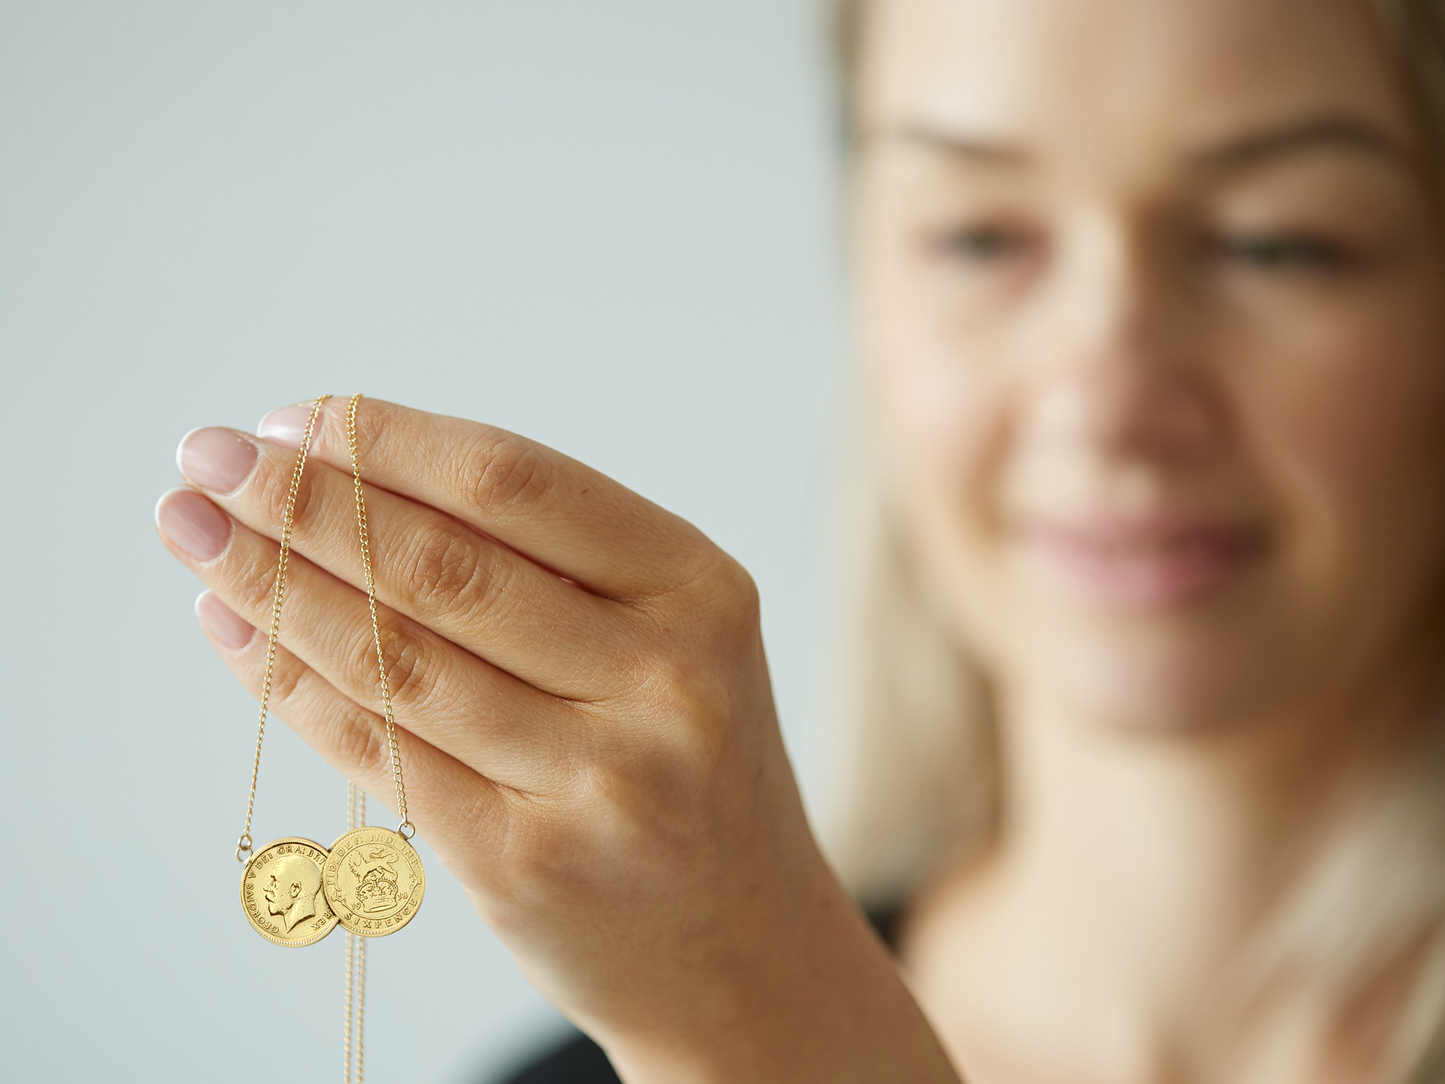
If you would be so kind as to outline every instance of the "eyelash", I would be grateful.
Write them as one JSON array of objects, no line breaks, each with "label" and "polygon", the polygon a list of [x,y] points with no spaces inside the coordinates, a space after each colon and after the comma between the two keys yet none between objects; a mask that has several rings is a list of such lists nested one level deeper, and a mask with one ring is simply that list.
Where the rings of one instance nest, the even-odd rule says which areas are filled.
[{"label": "eyelash", "polygon": [[[1306,233],[1244,233],[1221,236],[1212,246],[1218,256],[1225,260],[1264,274],[1323,273],[1341,270],[1349,264],[1351,254],[1344,246],[1327,238]],[[939,231],[929,236],[928,247],[940,256],[978,266],[996,265],[1024,255],[1036,242],[1027,231],[1006,226],[975,225]]]},{"label": "eyelash", "polygon": [[1340,245],[1326,238],[1302,233],[1263,233],[1225,236],[1217,244],[1220,256],[1267,274],[1328,272],[1340,269],[1349,262],[1349,253]]},{"label": "eyelash", "polygon": [[1004,259],[1020,255],[1030,244],[1032,239],[1022,231],[1001,226],[980,225],[942,231],[930,238],[930,247],[941,255],[974,263],[996,263]]}]

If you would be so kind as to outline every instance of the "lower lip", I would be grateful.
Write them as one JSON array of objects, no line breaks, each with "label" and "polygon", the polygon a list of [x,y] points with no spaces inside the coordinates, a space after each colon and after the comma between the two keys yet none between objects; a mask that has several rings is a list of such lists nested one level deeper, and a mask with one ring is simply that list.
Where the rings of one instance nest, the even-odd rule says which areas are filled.
[{"label": "lower lip", "polygon": [[1168,547],[1103,545],[1067,531],[1040,530],[1027,535],[1028,549],[1038,557],[1051,576],[1074,595],[1090,602],[1123,609],[1147,610],[1168,608],[1195,602],[1222,589],[1258,555],[1259,547],[1252,539],[1242,534],[1204,533]]}]

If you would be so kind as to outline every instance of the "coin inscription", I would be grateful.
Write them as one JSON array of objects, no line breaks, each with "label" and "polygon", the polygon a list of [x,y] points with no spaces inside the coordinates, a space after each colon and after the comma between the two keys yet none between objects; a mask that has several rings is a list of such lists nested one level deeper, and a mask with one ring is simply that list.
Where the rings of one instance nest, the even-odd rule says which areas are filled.
[{"label": "coin inscription", "polygon": [[322,888],[323,865],[328,857],[327,850],[311,840],[299,838],[285,838],[273,841],[258,850],[245,864],[241,881],[241,902],[247,918],[254,929],[273,943],[287,947],[298,947],[314,943],[327,935],[339,921]]},{"label": "coin inscription", "polygon": [[412,918],[422,901],[425,888],[425,876],[419,856],[401,835],[390,829],[379,827],[363,827],[348,832],[335,841],[322,866],[324,896],[344,928],[361,936],[382,936],[397,931]]}]

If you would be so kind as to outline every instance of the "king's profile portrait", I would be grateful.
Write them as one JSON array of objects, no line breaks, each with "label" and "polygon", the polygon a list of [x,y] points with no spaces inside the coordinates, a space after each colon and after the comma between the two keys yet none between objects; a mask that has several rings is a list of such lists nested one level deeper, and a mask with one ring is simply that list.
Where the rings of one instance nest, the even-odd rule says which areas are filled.
[{"label": "king's profile portrait", "polygon": [[264,894],[271,915],[280,916],[288,934],[298,924],[316,914],[316,898],[321,888],[321,871],[314,861],[297,854],[282,855],[274,864]]}]

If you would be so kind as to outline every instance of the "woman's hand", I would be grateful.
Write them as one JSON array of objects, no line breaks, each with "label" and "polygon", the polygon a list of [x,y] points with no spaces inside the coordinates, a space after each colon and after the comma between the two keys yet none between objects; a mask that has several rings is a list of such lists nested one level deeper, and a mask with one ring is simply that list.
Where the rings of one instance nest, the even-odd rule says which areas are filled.
[{"label": "woman's hand", "polygon": [[[572,459],[493,427],[363,400],[357,421],[377,590],[411,818],[542,993],[602,1042],[629,1080],[955,1080],[888,958],[826,866],[810,833],[778,729],[760,634],[756,590],[745,572],[693,527]],[[272,696],[275,712],[346,776],[387,802],[393,789],[356,528],[343,400],[323,409],[296,504],[293,546]],[[183,441],[178,458],[188,486],[162,498],[156,517],[167,547],[208,585],[197,610],[222,658],[254,694],[260,686],[281,519],[307,407],[288,407],[267,416],[259,440],[230,430],[198,429]]]}]

